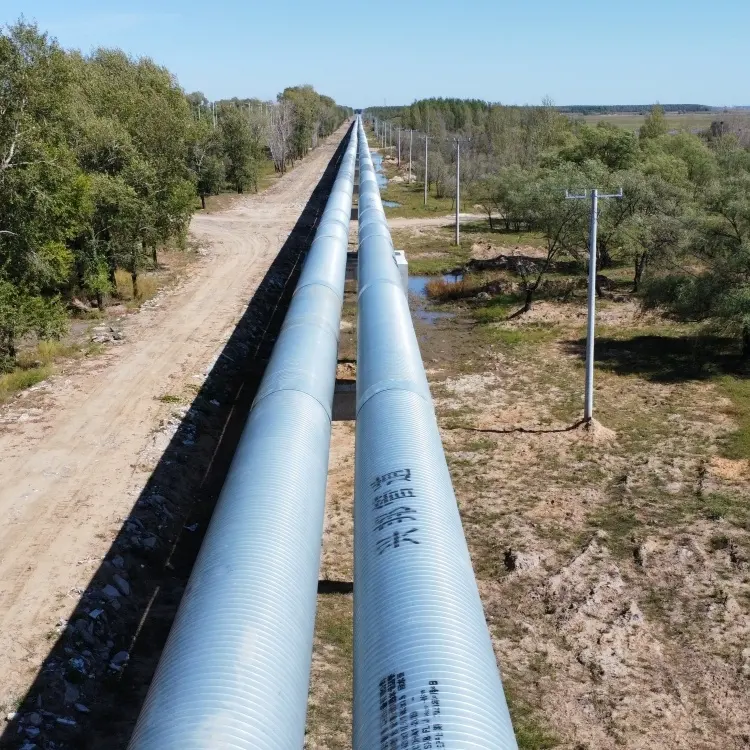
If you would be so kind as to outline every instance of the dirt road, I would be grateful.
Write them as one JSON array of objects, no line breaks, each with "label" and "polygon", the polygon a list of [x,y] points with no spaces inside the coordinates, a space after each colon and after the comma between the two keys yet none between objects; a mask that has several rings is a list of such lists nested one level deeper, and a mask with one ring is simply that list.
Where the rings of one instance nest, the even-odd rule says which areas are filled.
[{"label": "dirt road", "polygon": [[285,240],[343,136],[344,128],[262,195],[244,197],[225,213],[196,215],[190,228],[205,250],[205,257],[193,266],[186,281],[124,324],[125,342],[104,355],[82,363],[67,377],[58,377],[4,409],[0,415],[0,580],[0,707],[8,711],[28,689],[50,649],[57,622],[66,621],[143,488],[169,440],[162,429],[174,410],[170,395],[199,387]]}]

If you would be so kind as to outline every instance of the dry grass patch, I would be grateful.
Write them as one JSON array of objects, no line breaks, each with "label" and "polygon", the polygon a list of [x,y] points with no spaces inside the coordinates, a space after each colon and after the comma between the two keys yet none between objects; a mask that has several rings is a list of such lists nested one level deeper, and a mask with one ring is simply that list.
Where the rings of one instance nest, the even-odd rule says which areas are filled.
[{"label": "dry grass patch", "polygon": [[13,372],[4,374],[0,374],[0,403],[3,403],[20,391],[37,384],[41,382],[51,375],[52,369],[50,364],[26,369],[18,369]]},{"label": "dry grass patch", "polygon": [[352,655],[352,624],[353,616],[351,595],[325,594],[318,596],[315,637],[305,744],[306,750],[351,750],[351,706],[353,686]]},{"label": "dry grass patch", "polygon": [[159,289],[159,281],[153,274],[139,274],[137,283],[138,294],[134,296],[134,288],[131,274],[123,269],[117,269],[115,273],[115,296],[122,300],[142,302],[154,297]]}]

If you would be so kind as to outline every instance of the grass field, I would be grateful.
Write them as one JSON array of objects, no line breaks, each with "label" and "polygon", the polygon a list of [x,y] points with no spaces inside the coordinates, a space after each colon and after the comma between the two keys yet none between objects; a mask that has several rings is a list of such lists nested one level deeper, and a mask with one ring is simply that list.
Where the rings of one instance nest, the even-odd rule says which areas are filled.
[{"label": "grass field", "polygon": [[[713,121],[722,118],[722,112],[696,112],[681,114],[666,113],[665,117],[670,129],[675,130],[703,130],[709,127]],[[589,124],[595,124],[599,122],[607,122],[617,126],[633,130],[639,129],[645,119],[645,114],[634,114],[618,113],[610,115],[587,115],[582,118]]]}]

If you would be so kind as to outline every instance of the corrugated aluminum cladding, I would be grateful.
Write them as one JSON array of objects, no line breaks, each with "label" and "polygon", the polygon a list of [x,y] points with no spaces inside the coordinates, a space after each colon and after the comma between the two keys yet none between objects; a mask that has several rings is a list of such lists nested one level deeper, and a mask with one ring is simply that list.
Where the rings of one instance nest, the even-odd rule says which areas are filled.
[{"label": "corrugated aluminum cladding", "polygon": [[354,750],[430,749],[469,750],[516,750],[516,742],[461,523],[407,301],[403,289],[363,127],[359,121],[360,188],[358,356],[356,443],[354,614]]},{"label": "corrugated aluminum cladding", "polygon": [[176,618],[129,746],[132,750],[301,750],[304,740],[331,427],[331,415],[358,134],[353,128],[329,199],[244,431]]}]

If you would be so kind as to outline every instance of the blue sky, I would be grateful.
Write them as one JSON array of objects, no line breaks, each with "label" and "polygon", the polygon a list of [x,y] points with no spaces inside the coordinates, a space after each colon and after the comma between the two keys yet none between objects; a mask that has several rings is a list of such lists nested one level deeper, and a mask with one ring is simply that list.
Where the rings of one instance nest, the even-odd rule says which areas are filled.
[{"label": "blue sky", "polygon": [[453,0],[383,0],[376,2],[277,0],[130,0],[126,3],[100,0],[1,0],[0,22],[10,23],[22,14],[56,36],[63,45],[88,51],[97,46],[117,46],[134,55],[147,55],[171,69],[187,91],[201,90],[211,99],[235,96],[273,97],[286,85],[309,83],[342,103],[357,107],[384,103],[398,104],[429,96],[475,97],[508,103],[538,103],[548,94],[557,104],[683,102],[719,105],[750,104],[750,58],[746,46],[750,23],[750,0],[629,0],[623,3],[586,0]]}]

